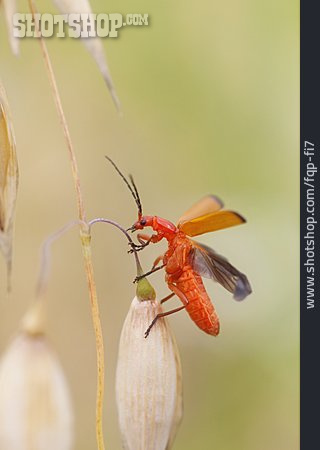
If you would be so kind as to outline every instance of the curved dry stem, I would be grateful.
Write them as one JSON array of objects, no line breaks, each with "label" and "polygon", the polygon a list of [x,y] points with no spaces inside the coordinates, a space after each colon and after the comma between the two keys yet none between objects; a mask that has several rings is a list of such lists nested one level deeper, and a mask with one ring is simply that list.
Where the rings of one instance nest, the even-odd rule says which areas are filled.
[{"label": "curved dry stem", "polygon": [[127,238],[130,244],[133,251],[136,263],[137,272],[137,276],[138,276],[142,273],[142,269],[138,254],[134,246],[134,243],[132,239],[128,233],[121,225],[116,222],[109,219],[103,218],[98,218],[91,220],[88,224],[91,231],[91,226],[97,223],[106,223],[114,226],[120,230]]},{"label": "curved dry stem", "polygon": [[36,293],[36,297],[41,298],[45,293],[48,282],[50,272],[51,260],[51,245],[58,239],[75,226],[81,224],[80,220],[75,220],[70,222],[49,236],[44,242],[41,251],[41,255],[40,268],[37,282]]},{"label": "curved dry stem", "polygon": [[[97,383],[96,406],[96,431],[97,445],[99,450],[104,450],[104,444],[102,424],[103,410],[104,384],[104,349],[101,323],[92,260],[89,231],[86,223],[86,217],[81,188],[77,161],[69,130],[64,113],[60,96],[50,58],[46,46],[45,42],[40,35],[36,20],[35,22],[36,35],[38,36],[43,58],[46,68],[58,114],[64,134],[68,150],[76,193],[77,203],[80,225],[80,234],[86,274],[90,298],[92,319],[95,333],[97,360]],[[28,0],[31,13],[34,16],[37,12],[34,0]]]}]

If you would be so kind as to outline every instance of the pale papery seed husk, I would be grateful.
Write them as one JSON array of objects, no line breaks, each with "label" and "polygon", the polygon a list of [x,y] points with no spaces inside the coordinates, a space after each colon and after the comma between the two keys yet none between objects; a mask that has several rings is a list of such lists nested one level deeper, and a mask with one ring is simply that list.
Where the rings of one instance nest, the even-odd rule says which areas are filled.
[{"label": "pale papery seed husk", "polygon": [[[101,38],[97,37],[93,37],[89,38],[83,38],[81,39],[83,43],[95,61],[98,67],[109,90],[111,96],[116,107],[119,112],[121,108],[120,104],[111,75],[105,54]],[[92,12],[91,6],[89,0],[54,0],[54,2],[58,8],[63,14],[80,13],[91,14]]]},{"label": "pale papery seed husk", "polygon": [[22,331],[12,342],[1,359],[0,368],[0,450],[71,450],[73,441],[73,415],[69,391],[63,371],[57,358],[44,335],[31,335]]},{"label": "pale papery seed husk", "polygon": [[183,391],[182,374],[182,370],[180,356],[178,348],[175,337],[170,330],[173,343],[175,351],[175,355],[177,371],[177,389],[175,409],[173,421],[170,434],[169,439],[166,450],[170,450],[172,448],[177,432],[182,420],[183,416]]},{"label": "pale papery seed husk", "polygon": [[172,442],[182,415],[182,397],[181,368],[177,348],[165,319],[159,319],[145,340],[144,333],[156,315],[162,311],[160,304],[155,300],[141,302],[136,297],[131,305],[123,327],[120,340],[116,380],[116,392],[120,429],[122,435],[123,447],[127,450],[163,450],[171,448]]}]

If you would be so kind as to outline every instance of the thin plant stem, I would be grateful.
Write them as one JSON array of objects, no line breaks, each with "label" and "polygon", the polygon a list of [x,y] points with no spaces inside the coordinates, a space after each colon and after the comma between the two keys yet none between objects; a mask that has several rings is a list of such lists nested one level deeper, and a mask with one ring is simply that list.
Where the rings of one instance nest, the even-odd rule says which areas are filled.
[{"label": "thin plant stem", "polygon": [[[76,157],[71,137],[62,104],[61,99],[56,80],[52,65],[45,42],[41,35],[38,27],[38,23],[34,19],[35,29],[41,48],[43,58],[46,68],[58,114],[65,138],[70,158],[73,178],[75,186],[79,218],[81,221],[85,221],[85,211],[81,189],[79,171]],[[29,0],[29,5],[33,18],[37,12],[34,0]]]},{"label": "thin plant stem", "polygon": [[[93,269],[89,230],[86,221],[86,216],[81,188],[80,179],[77,161],[74,149],[62,104],[51,61],[47,49],[45,42],[40,34],[37,22],[34,20],[37,35],[41,48],[43,58],[46,68],[58,114],[64,134],[70,159],[73,179],[75,187],[79,219],[80,221],[80,233],[82,249],[84,258],[86,275],[89,291],[91,308],[91,312],[95,336],[97,359],[97,381],[96,404],[96,437],[98,450],[104,450],[104,443],[102,422],[103,416],[104,382],[104,348],[102,330],[100,315]],[[37,12],[34,0],[28,0],[31,13],[34,19]]]},{"label": "thin plant stem", "polygon": [[98,218],[91,220],[88,224],[91,231],[91,226],[97,223],[106,223],[112,225],[116,227],[123,233],[124,233],[128,240],[131,245],[131,247],[133,251],[136,263],[137,272],[137,276],[138,275],[142,273],[142,269],[138,255],[138,254],[134,246],[135,245],[133,241],[128,233],[121,225],[114,221],[109,219],[103,218]]},{"label": "thin plant stem", "polygon": [[[43,296],[46,290],[50,273],[51,263],[51,247],[53,243],[59,239],[70,230],[81,223],[79,220],[73,220],[68,223],[56,231],[46,238],[42,245],[41,251],[40,262],[40,266],[36,290],[36,298],[40,300]],[[135,258],[137,271],[137,275],[142,272],[142,268],[139,259],[138,254],[134,246],[135,245],[133,241],[127,231],[118,223],[110,219],[102,218],[98,218],[91,220],[88,224],[91,234],[91,228],[94,224],[103,222],[114,226],[122,232],[126,236],[128,240],[131,245]]]},{"label": "thin plant stem", "polygon": [[36,298],[41,299],[43,296],[46,290],[50,273],[51,261],[51,247],[54,242],[75,226],[80,224],[80,220],[76,220],[68,223],[64,226],[49,236],[44,242],[42,246],[41,253],[40,268],[37,282],[36,293]]}]

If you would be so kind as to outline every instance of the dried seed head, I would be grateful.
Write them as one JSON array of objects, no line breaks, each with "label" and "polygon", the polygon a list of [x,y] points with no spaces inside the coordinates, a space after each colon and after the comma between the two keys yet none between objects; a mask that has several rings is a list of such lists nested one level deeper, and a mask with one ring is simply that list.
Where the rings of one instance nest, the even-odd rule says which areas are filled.
[{"label": "dried seed head", "polygon": [[18,165],[15,146],[15,140],[6,95],[4,89],[0,82],[0,248],[5,258],[8,269],[8,276],[10,277],[12,254],[13,224],[18,185]]},{"label": "dried seed head", "polygon": [[[102,42],[99,37],[91,37],[90,39],[82,38],[83,43],[95,61],[99,69],[108,88],[113,101],[119,113],[121,111],[121,107],[120,103],[111,75],[107,60],[105,56]],[[54,2],[62,14],[69,14],[78,12],[81,13],[91,14],[92,12],[91,6],[89,0],[54,0]]]},{"label": "dried seed head", "polygon": [[123,441],[123,445],[126,450],[169,450],[182,417],[182,401],[181,370],[178,352],[167,322],[164,318],[159,319],[152,329],[147,339],[144,338],[144,333],[156,315],[162,312],[161,305],[156,300],[142,301],[136,296],[132,303],[123,327],[120,340],[116,380],[116,393],[120,427]]},{"label": "dried seed head", "polygon": [[[32,310],[25,319],[23,325],[24,330],[12,341],[2,358],[0,364],[0,448],[4,450],[19,450],[23,449],[34,450],[68,450],[72,448],[73,432],[73,417],[69,392],[62,369],[44,334],[41,334],[41,327],[40,316],[32,318]],[[39,307],[34,310],[34,315],[39,315]]]}]

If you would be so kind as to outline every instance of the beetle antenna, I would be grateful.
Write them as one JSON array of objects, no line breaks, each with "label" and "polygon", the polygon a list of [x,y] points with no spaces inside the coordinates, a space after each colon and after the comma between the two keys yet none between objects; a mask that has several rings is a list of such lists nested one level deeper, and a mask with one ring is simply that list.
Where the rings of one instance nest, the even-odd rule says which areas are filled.
[{"label": "beetle antenna", "polygon": [[130,191],[135,201],[138,208],[138,212],[140,217],[142,214],[142,208],[140,198],[135,184],[131,176],[130,175],[130,180],[133,185],[133,189],[132,187],[127,179],[120,170],[110,157],[109,158],[106,154],[105,157],[113,166],[125,183]]},{"label": "beetle antenna", "polygon": [[138,208],[139,214],[139,216],[142,216],[142,206],[140,198],[137,187],[135,183],[132,175],[129,175],[129,178],[133,187],[137,201]]}]

